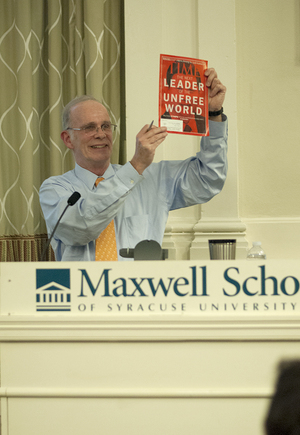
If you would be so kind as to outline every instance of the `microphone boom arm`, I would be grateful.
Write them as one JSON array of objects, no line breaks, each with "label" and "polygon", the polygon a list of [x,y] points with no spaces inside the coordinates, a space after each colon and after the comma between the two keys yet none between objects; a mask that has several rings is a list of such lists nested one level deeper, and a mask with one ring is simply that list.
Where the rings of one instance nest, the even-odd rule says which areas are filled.
[{"label": "microphone boom arm", "polygon": [[59,218],[48,240],[42,254],[40,262],[41,261],[43,261],[47,250],[48,250],[50,243],[57,228],[61,220],[69,206],[73,206],[78,200],[81,196],[79,192],[74,192],[70,197],[67,202],[67,204],[65,208]]}]

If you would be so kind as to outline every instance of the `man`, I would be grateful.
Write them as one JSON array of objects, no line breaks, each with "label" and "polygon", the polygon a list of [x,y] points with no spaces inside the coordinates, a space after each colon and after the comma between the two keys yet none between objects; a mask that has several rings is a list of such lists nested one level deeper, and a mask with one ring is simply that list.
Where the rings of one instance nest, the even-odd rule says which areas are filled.
[{"label": "man", "polygon": [[167,138],[166,128],[144,126],[137,135],[135,153],[131,160],[124,165],[112,165],[110,161],[113,143],[113,128],[107,111],[104,106],[94,99],[85,96],[72,101],[65,107],[63,115],[63,130],[61,137],[67,147],[73,151],[76,164],[74,169],[61,176],[51,177],[42,184],[40,191],[40,201],[50,234],[64,209],[71,194],[77,190],[82,196],[74,206],[69,208],[58,226],[52,241],[52,245],[57,260],[71,261],[85,260],[83,261],[107,259],[98,254],[104,250],[99,241],[113,221],[116,238],[116,259],[123,260],[118,251],[123,248],[134,248],[141,240],[155,240],[161,245],[169,211],[180,208],[207,202],[221,190],[225,181],[227,170],[227,119],[225,115],[220,114],[225,97],[226,89],[218,78],[215,70],[211,68],[205,71],[209,93],[210,127],[210,137],[202,137],[200,153],[184,161],[165,161],[153,163],[156,148]]}]

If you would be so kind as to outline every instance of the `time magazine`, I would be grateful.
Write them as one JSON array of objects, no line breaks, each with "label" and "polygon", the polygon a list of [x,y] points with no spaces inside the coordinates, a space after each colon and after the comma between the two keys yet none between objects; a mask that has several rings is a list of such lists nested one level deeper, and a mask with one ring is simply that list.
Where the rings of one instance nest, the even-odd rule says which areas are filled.
[{"label": "time magazine", "polygon": [[208,111],[208,90],[206,86],[206,77],[203,72],[207,69],[208,62],[204,60],[160,54],[160,61],[159,88],[159,126],[167,126],[167,131],[171,133],[205,136],[209,136]]}]

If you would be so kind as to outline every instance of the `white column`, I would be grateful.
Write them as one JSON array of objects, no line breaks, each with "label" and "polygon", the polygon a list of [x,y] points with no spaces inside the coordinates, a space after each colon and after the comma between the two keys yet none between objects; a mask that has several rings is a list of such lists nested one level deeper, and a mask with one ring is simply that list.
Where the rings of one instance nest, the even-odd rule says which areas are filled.
[{"label": "white column", "polygon": [[227,88],[227,92],[223,110],[228,117],[229,126],[228,159],[229,165],[228,174],[225,186],[222,192],[208,203],[201,206],[201,217],[194,227],[195,237],[191,245],[190,254],[190,259],[207,259],[209,255],[208,246],[208,239],[236,239],[237,243],[236,257],[241,259],[246,257],[247,243],[245,237],[246,228],[238,216],[238,167],[237,163],[238,151],[236,104],[236,61],[235,30],[235,0],[215,1],[213,8],[209,0],[202,0],[198,3],[198,57],[209,60],[209,67],[215,68],[221,81]]}]

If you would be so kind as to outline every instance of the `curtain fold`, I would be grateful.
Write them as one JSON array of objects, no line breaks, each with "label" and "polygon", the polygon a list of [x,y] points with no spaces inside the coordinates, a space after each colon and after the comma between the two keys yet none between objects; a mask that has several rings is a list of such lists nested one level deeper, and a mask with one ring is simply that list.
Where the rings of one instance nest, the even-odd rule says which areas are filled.
[{"label": "curtain fold", "polygon": [[0,237],[0,261],[4,262],[5,261],[9,262],[18,261],[22,262],[25,261],[40,261],[43,254],[43,261],[55,261],[54,252],[50,246],[44,255],[44,249],[46,245],[48,239],[46,234],[42,235],[38,235],[26,236],[19,235],[11,236],[6,236]]},{"label": "curtain fold", "polygon": [[[119,127],[114,138],[114,149],[112,159],[113,163],[124,163],[126,158],[124,150],[125,145],[124,88],[124,54],[121,50],[123,36],[123,0],[118,0],[1,0],[0,5],[0,72],[1,80],[0,119],[0,243],[1,261],[36,261],[39,245],[46,242],[46,228],[38,198],[39,187],[45,179],[53,175],[58,175],[74,167],[73,156],[60,139],[62,108],[75,96],[86,94],[91,95],[103,102],[108,110],[113,122]],[[18,249],[11,248],[19,237]],[[16,254],[23,249],[25,254]],[[47,259],[52,259],[51,250]],[[123,118],[120,122],[121,113]]]}]

